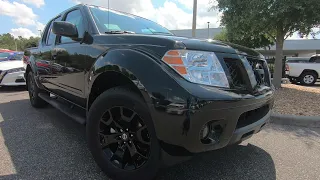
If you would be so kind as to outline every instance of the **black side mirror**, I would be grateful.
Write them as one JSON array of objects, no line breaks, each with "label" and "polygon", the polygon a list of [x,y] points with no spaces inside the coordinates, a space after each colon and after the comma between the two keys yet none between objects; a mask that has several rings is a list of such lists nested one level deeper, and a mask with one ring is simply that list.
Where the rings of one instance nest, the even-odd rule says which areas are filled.
[{"label": "black side mirror", "polygon": [[54,34],[62,36],[69,37],[73,39],[77,39],[78,37],[78,33],[77,29],[75,25],[69,22],[63,21],[55,21],[54,23],[53,21],[52,31]]}]

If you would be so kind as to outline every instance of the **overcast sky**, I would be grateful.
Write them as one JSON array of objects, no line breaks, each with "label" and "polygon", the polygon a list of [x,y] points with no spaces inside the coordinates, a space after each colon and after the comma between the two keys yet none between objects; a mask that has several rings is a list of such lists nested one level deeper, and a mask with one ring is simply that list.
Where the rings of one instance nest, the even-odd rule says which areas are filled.
[{"label": "overcast sky", "polygon": [[[27,37],[39,35],[39,30],[43,29],[48,20],[52,18],[59,13],[70,7],[79,3],[85,3],[107,7],[108,1],[106,0],[14,0],[0,0],[0,34],[9,32],[16,37],[19,36]],[[110,8],[111,8],[127,12],[147,18],[156,22],[171,30],[178,29],[191,29],[192,21],[192,14],[193,0],[110,0]],[[210,3],[215,5],[215,0],[198,0],[197,28],[207,28],[207,22],[210,22],[210,27],[219,27],[220,23],[219,21],[221,14],[215,9],[209,11]],[[298,38],[298,36],[294,34],[293,39]]]}]

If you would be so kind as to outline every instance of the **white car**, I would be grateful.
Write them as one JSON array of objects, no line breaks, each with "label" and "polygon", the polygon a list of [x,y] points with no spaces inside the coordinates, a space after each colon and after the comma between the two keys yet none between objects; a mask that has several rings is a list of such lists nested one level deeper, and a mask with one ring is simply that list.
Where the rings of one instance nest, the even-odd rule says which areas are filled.
[{"label": "white car", "polygon": [[26,85],[26,82],[24,77],[25,69],[25,65],[23,61],[21,60],[10,60],[8,61],[0,61],[0,86],[15,86]]},{"label": "white car", "polygon": [[292,83],[300,82],[303,85],[312,85],[316,83],[317,79],[319,79],[320,77],[320,55],[315,55],[310,58],[307,59],[309,60],[305,60],[304,58],[288,60],[286,63],[286,74]]}]

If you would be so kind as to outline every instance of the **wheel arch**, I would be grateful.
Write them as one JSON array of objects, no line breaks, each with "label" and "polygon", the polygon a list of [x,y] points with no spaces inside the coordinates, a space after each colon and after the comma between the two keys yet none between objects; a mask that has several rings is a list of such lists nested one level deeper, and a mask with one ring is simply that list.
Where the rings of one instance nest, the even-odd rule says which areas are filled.
[{"label": "wheel arch", "polygon": [[302,76],[304,73],[311,72],[316,74],[317,78],[319,78],[319,76],[318,72],[312,69],[307,69],[303,70],[303,71],[300,76]]},{"label": "wheel arch", "polygon": [[92,82],[92,84],[90,87],[90,91],[88,95],[87,104],[87,110],[88,112],[90,108],[95,99],[102,93],[107,90],[112,88],[121,86],[125,87],[129,89],[140,96],[145,102],[149,102],[150,98],[147,94],[145,89],[141,82],[132,74],[127,73],[130,71],[125,70],[126,73],[121,72],[112,70],[108,70],[110,71],[105,71],[96,76]]},{"label": "wheel arch", "polygon": [[30,64],[27,64],[26,70],[24,75],[26,83],[26,87],[28,90],[28,75],[31,70],[32,73],[32,69]]}]

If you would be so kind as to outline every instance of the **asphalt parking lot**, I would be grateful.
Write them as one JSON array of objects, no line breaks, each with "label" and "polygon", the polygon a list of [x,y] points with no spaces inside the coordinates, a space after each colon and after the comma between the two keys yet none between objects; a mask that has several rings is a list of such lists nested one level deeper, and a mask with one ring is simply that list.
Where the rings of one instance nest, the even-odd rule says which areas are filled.
[{"label": "asphalt parking lot", "polygon": [[[0,179],[107,179],[94,162],[86,146],[85,135],[85,128],[69,119],[69,118],[57,110],[49,106],[43,109],[35,109],[30,106],[27,93],[22,88],[16,89],[2,89],[0,86]],[[278,179],[293,180],[291,179],[311,180],[320,179],[320,129],[311,129],[289,126],[268,125],[265,129],[252,138],[239,145],[216,151],[202,154],[195,156],[192,160],[160,171],[158,179],[181,179],[185,180],[204,179],[264,179],[269,180]]]}]

